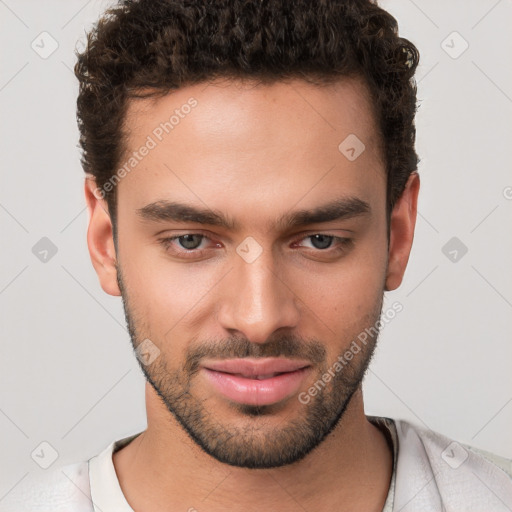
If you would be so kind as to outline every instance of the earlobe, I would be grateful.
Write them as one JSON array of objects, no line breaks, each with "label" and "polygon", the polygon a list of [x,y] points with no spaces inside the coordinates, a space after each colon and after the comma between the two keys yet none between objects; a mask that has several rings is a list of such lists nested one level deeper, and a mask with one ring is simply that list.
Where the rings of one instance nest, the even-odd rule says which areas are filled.
[{"label": "earlobe", "polygon": [[85,180],[85,184],[84,188],[89,220],[87,235],[87,242],[90,255],[93,266],[98,276],[102,289],[110,295],[117,296],[121,295],[118,284],[116,265],[117,261],[113,235],[112,224],[106,200],[102,198],[101,190],[97,189],[96,180],[92,177],[88,176]]},{"label": "earlobe", "polygon": [[387,272],[385,286],[385,290],[389,291],[397,289],[400,285],[402,281],[408,261],[413,242],[417,211],[417,202],[420,184],[419,174],[415,171],[409,177],[402,195],[397,201],[393,209],[390,220],[390,237]]}]

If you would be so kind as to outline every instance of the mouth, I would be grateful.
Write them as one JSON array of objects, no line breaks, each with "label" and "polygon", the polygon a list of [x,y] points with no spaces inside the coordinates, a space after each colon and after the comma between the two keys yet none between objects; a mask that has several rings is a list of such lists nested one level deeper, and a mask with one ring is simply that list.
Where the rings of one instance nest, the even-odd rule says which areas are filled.
[{"label": "mouth", "polygon": [[299,360],[280,358],[237,358],[227,360],[207,361],[202,364],[207,369],[240,376],[247,378],[266,378],[273,377],[279,374],[294,372],[311,364],[305,360]]},{"label": "mouth", "polygon": [[236,359],[224,361],[212,361],[204,363],[202,370],[208,381],[219,394],[225,399],[239,403],[250,405],[268,405],[283,401],[298,391],[312,366],[306,361],[302,361],[277,358],[267,359]]},{"label": "mouth", "polygon": [[285,372],[275,373],[264,375],[255,375],[255,376],[236,373],[223,372],[221,373],[226,373],[229,375],[233,375],[238,377],[242,377],[247,379],[262,380],[268,379],[274,377],[285,374],[286,373],[291,373],[289,372]]}]

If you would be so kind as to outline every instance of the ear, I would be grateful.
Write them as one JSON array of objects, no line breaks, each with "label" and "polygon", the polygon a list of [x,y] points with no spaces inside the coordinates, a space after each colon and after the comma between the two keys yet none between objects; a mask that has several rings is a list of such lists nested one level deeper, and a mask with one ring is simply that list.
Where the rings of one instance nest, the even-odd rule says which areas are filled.
[{"label": "ear", "polygon": [[409,177],[402,195],[396,202],[391,214],[390,223],[390,237],[387,272],[385,286],[385,290],[389,291],[397,289],[400,285],[402,281],[408,261],[413,241],[417,212],[417,201],[420,184],[419,174],[415,171]]},{"label": "ear", "polygon": [[92,176],[85,179],[85,196],[87,205],[89,221],[87,235],[87,243],[92,263],[97,274],[102,288],[108,295],[121,296],[117,280],[116,257],[111,219],[108,210],[108,206],[102,190],[98,188],[95,180]]}]

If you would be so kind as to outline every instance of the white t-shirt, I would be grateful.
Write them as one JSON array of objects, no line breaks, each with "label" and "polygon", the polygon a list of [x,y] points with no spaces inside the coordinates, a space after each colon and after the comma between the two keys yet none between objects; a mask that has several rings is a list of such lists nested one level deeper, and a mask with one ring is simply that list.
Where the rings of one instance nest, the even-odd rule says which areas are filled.
[{"label": "white t-shirt", "polygon": [[[386,433],[389,442],[393,447],[394,458],[392,479],[383,512],[512,512],[512,460],[507,459],[454,441],[443,435],[402,420],[372,416],[367,416],[370,421],[378,426]],[[42,476],[24,479],[0,501],[0,512],[134,512],[123,495],[113,464],[112,454],[129,443],[142,432],[140,432],[113,442],[100,453],[89,460],[49,470]]]}]

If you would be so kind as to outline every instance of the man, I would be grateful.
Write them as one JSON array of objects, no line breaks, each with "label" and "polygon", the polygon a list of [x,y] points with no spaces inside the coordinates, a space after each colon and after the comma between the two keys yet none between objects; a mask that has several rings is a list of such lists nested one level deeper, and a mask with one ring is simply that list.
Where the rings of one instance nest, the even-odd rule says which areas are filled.
[{"label": "man", "polygon": [[413,241],[419,188],[414,121],[417,95],[413,77],[419,58],[415,46],[399,36],[395,19],[369,0],[293,1],[214,1],[126,0],[110,10],[93,30],[75,68],[80,82],[78,110],[89,221],[87,238],[92,262],[105,293],[122,296],[129,332],[146,381],[147,430],[114,442],[92,459],[50,471],[44,480],[26,483],[0,503],[1,510],[104,511],[350,511],[512,511],[512,468],[509,460],[468,447],[402,420],[365,416],[361,384],[376,345],[385,292],[400,287]]}]

